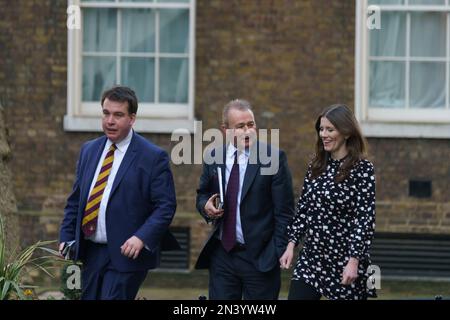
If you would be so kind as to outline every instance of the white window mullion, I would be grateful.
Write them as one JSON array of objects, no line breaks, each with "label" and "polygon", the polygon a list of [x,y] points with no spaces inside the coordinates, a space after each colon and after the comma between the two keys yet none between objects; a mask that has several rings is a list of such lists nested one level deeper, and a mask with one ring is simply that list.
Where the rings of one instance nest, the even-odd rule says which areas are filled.
[{"label": "white window mullion", "polygon": [[[156,54],[152,53],[142,53],[126,52],[120,51],[119,54],[122,58],[123,56],[127,57],[146,58],[154,58]],[[104,51],[106,52],[85,52],[84,51],[83,56],[102,57],[107,57],[116,56],[118,52],[114,51],[112,52],[108,52]],[[180,58],[184,57],[187,58],[187,56],[176,56]]]},{"label": "white window mullion", "polygon": [[[444,57],[409,57],[409,61],[414,62],[446,62],[448,58]],[[405,57],[385,56],[372,56],[368,58],[371,60],[369,61],[380,61],[397,62],[403,62],[405,61]]]},{"label": "white window mullion", "polygon": [[121,78],[121,36],[122,22],[121,17],[122,19],[122,13],[121,9],[117,9],[117,25],[116,46],[116,84],[122,83]]},{"label": "white window mullion", "polygon": [[80,6],[83,8],[121,8],[144,9],[155,9],[155,8],[159,9],[163,8],[164,9],[190,9],[190,3],[166,3],[158,2],[160,3],[152,2],[135,2],[137,3],[129,2],[112,2],[114,3],[106,2],[82,2]]},{"label": "white window mullion", "polygon": [[449,10],[448,6],[444,5],[412,5],[408,6],[404,5],[379,5],[381,11],[388,12],[445,12]]},{"label": "white window mullion", "polygon": [[368,78],[369,72],[368,72],[370,61],[368,51],[370,42],[368,28],[366,27],[366,23],[367,1],[356,1],[355,38],[355,114],[358,120],[363,121],[367,121],[368,107]]},{"label": "white window mullion", "polygon": [[154,60],[155,68],[155,84],[154,82],[155,90],[155,103],[159,103],[159,91],[160,83],[159,85],[160,62],[159,64],[160,56],[160,10],[155,10],[155,42],[156,40],[155,49],[155,62]]},{"label": "white window mullion", "polygon": [[[189,58],[189,54],[183,53],[158,53],[159,58],[160,57],[167,58]],[[445,61],[444,58],[443,60]]]},{"label": "white window mullion", "polygon": [[[446,18],[447,16],[446,23],[446,30],[447,28],[446,37],[446,71],[445,69],[446,79],[445,90],[446,94],[445,98],[446,100],[445,104],[447,110],[450,109],[449,104],[449,100],[450,88],[449,90],[450,84],[450,77],[449,73],[450,63],[449,64],[450,58],[450,13],[447,13]],[[448,0],[446,0],[446,5],[448,2]]]},{"label": "white window mullion", "polygon": [[[189,45],[189,76],[188,99],[188,105],[194,106],[194,95],[195,71],[194,73],[195,67],[195,53],[194,55],[195,49],[195,15],[196,17],[195,8],[195,0],[191,0],[190,6],[189,19],[189,37],[188,41]],[[192,107],[189,111],[189,119],[194,119],[194,108]]]},{"label": "white window mullion", "polygon": [[361,101],[362,101],[364,108],[362,116],[365,121],[368,119],[369,110],[370,82],[369,72],[370,74],[370,66],[371,60],[369,59],[370,51],[370,34],[369,30],[366,25],[367,9],[367,2],[364,2],[365,4],[362,9],[363,18],[362,20],[363,26],[362,31],[363,35],[362,36],[362,41],[363,49],[361,53],[363,56],[362,61],[363,65],[361,71],[363,73],[362,80],[361,84],[363,89],[362,95],[363,94]]},{"label": "white window mullion", "polygon": [[410,31],[411,31],[410,27],[411,13],[409,12],[405,15],[407,16],[406,27],[406,47],[405,78],[405,107],[406,109],[410,109],[410,58]]}]

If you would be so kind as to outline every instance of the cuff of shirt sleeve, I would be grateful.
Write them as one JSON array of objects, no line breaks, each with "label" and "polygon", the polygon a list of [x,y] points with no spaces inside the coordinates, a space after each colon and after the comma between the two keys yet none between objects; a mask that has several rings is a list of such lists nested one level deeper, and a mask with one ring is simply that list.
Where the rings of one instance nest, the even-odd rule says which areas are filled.
[{"label": "cuff of shirt sleeve", "polygon": [[352,257],[359,260],[360,262],[363,259],[364,255],[364,253],[360,251],[354,249],[350,249],[349,256],[350,257]]},{"label": "cuff of shirt sleeve", "polygon": [[295,247],[297,247],[299,244],[299,238],[293,237],[289,236],[291,237],[288,237],[288,242],[290,242],[295,243]]}]

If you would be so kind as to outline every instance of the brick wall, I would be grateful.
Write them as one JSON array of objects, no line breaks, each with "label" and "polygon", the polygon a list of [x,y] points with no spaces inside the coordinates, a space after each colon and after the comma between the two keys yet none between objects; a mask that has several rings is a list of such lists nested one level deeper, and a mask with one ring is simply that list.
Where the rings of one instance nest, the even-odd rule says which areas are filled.
[{"label": "brick wall", "polygon": [[[203,122],[203,129],[218,126],[222,106],[231,99],[238,97],[247,99],[253,103],[259,128],[280,128],[280,145],[286,151],[294,179],[295,193],[299,194],[307,162],[313,151],[315,136],[313,127],[316,116],[324,106],[341,101],[353,106],[354,94],[355,1],[295,0],[197,0],[196,15],[196,53],[195,116]],[[62,122],[66,109],[67,43],[66,20],[66,2],[57,0],[18,0],[12,5],[7,0],[0,0],[0,11],[3,17],[0,22],[0,100],[4,107],[12,153],[11,166],[18,208],[22,212],[62,214],[65,199],[71,189],[78,152],[83,141],[96,137],[98,133],[64,133]],[[378,228],[385,231],[449,233],[448,191],[450,187],[450,144],[448,140],[406,139],[369,139],[373,160],[377,170]],[[172,166],[176,182],[178,209],[175,224],[202,225],[195,212],[195,190],[201,170],[199,165]],[[413,178],[430,178],[433,184],[433,194],[429,200],[413,199],[408,196],[408,180]],[[169,152],[173,144],[168,134],[146,134],[145,136]]]},{"label": "brick wall", "polygon": [[[450,234],[450,167],[448,159],[450,158],[450,144],[448,140],[411,139],[370,139],[369,142],[372,155],[372,159],[376,166],[377,182],[377,230],[393,232],[413,232]],[[421,199],[409,197],[409,180],[430,180],[432,185],[432,194],[430,198]]]},{"label": "brick wall", "polygon": [[339,101],[351,104],[353,100],[354,62],[354,5],[352,1],[212,1],[199,1],[197,6],[196,115],[206,123],[204,127],[216,125],[223,102],[236,97],[246,98],[253,103],[258,125],[263,128],[280,128],[280,146],[287,151],[288,160],[293,173],[297,194],[302,182],[307,161],[313,151],[314,137],[314,120],[323,107]]}]

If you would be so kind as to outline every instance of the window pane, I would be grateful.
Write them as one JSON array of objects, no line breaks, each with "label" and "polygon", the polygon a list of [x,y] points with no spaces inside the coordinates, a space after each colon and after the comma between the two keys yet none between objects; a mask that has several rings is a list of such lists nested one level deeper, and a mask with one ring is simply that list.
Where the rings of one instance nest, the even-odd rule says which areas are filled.
[{"label": "window pane", "polygon": [[155,76],[154,74],[155,70],[153,58],[122,58],[121,63],[121,75],[122,79],[121,84],[128,86],[134,89],[137,95],[138,101],[145,102],[154,102],[154,80]]},{"label": "window pane", "polygon": [[160,61],[160,94],[159,98],[160,102],[181,103],[188,103],[188,59],[178,59],[162,58]]},{"label": "window pane", "polygon": [[370,41],[370,56],[405,56],[406,28],[406,13],[390,12],[381,12],[381,29],[373,29],[369,31]]},{"label": "window pane", "polygon": [[116,61],[115,57],[85,57],[83,59],[83,70],[82,95],[83,101],[100,101],[102,92],[116,83]]},{"label": "window pane", "polygon": [[189,25],[189,14],[188,10],[178,9],[180,10],[160,10],[160,52],[165,53],[187,53],[189,49],[188,47]]},{"label": "window pane", "polygon": [[100,52],[109,52],[116,51],[116,39],[117,13],[116,9],[95,9],[87,8],[83,10],[83,52],[91,52],[95,51]]},{"label": "window pane", "polygon": [[414,108],[445,108],[445,70],[446,66],[445,62],[411,62],[410,79],[410,106]]},{"label": "window pane", "polygon": [[191,1],[189,0],[156,0],[157,2],[164,3],[188,3]]},{"label": "window pane", "polygon": [[368,3],[369,5],[373,4],[378,5],[392,5],[405,4],[405,0],[369,0]]},{"label": "window pane", "polygon": [[395,62],[373,61],[370,64],[370,80],[369,105],[370,107],[393,108],[405,108],[405,62]]},{"label": "window pane", "polygon": [[409,4],[412,5],[443,5],[445,4],[445,0],[409,0]]},{"label": "window pane", "polygon": [[411,13],[411,56],[426,57],[442,57],[446,55],[445,49],[446,41],[446,13],[424,12],[421,13]]},{"label": "window pane", "polygon": [[155,52],[155,16],[154,11],[147,9],[131,9],[131,10],[122,10],[122,31],[121,35],[122,49],[123,52]]}]

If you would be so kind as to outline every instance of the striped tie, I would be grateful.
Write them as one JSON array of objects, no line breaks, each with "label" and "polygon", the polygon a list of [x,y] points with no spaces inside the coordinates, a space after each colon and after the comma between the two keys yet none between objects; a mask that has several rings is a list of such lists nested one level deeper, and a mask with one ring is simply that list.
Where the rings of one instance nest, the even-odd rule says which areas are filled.
[{"label": "striped tie", "polygon": [[96,229],[100,203],[101,202],[103,193],[107,184],[108,178],[111,171],[112,166],[114,158],[114,153],[117,148],[115,144],[112,144],[104,160],[103,161],[101,169],[98,175],[97,180],[90,194],[85,210],[82,222],[82,230],[87,238],[93,235]]}]

